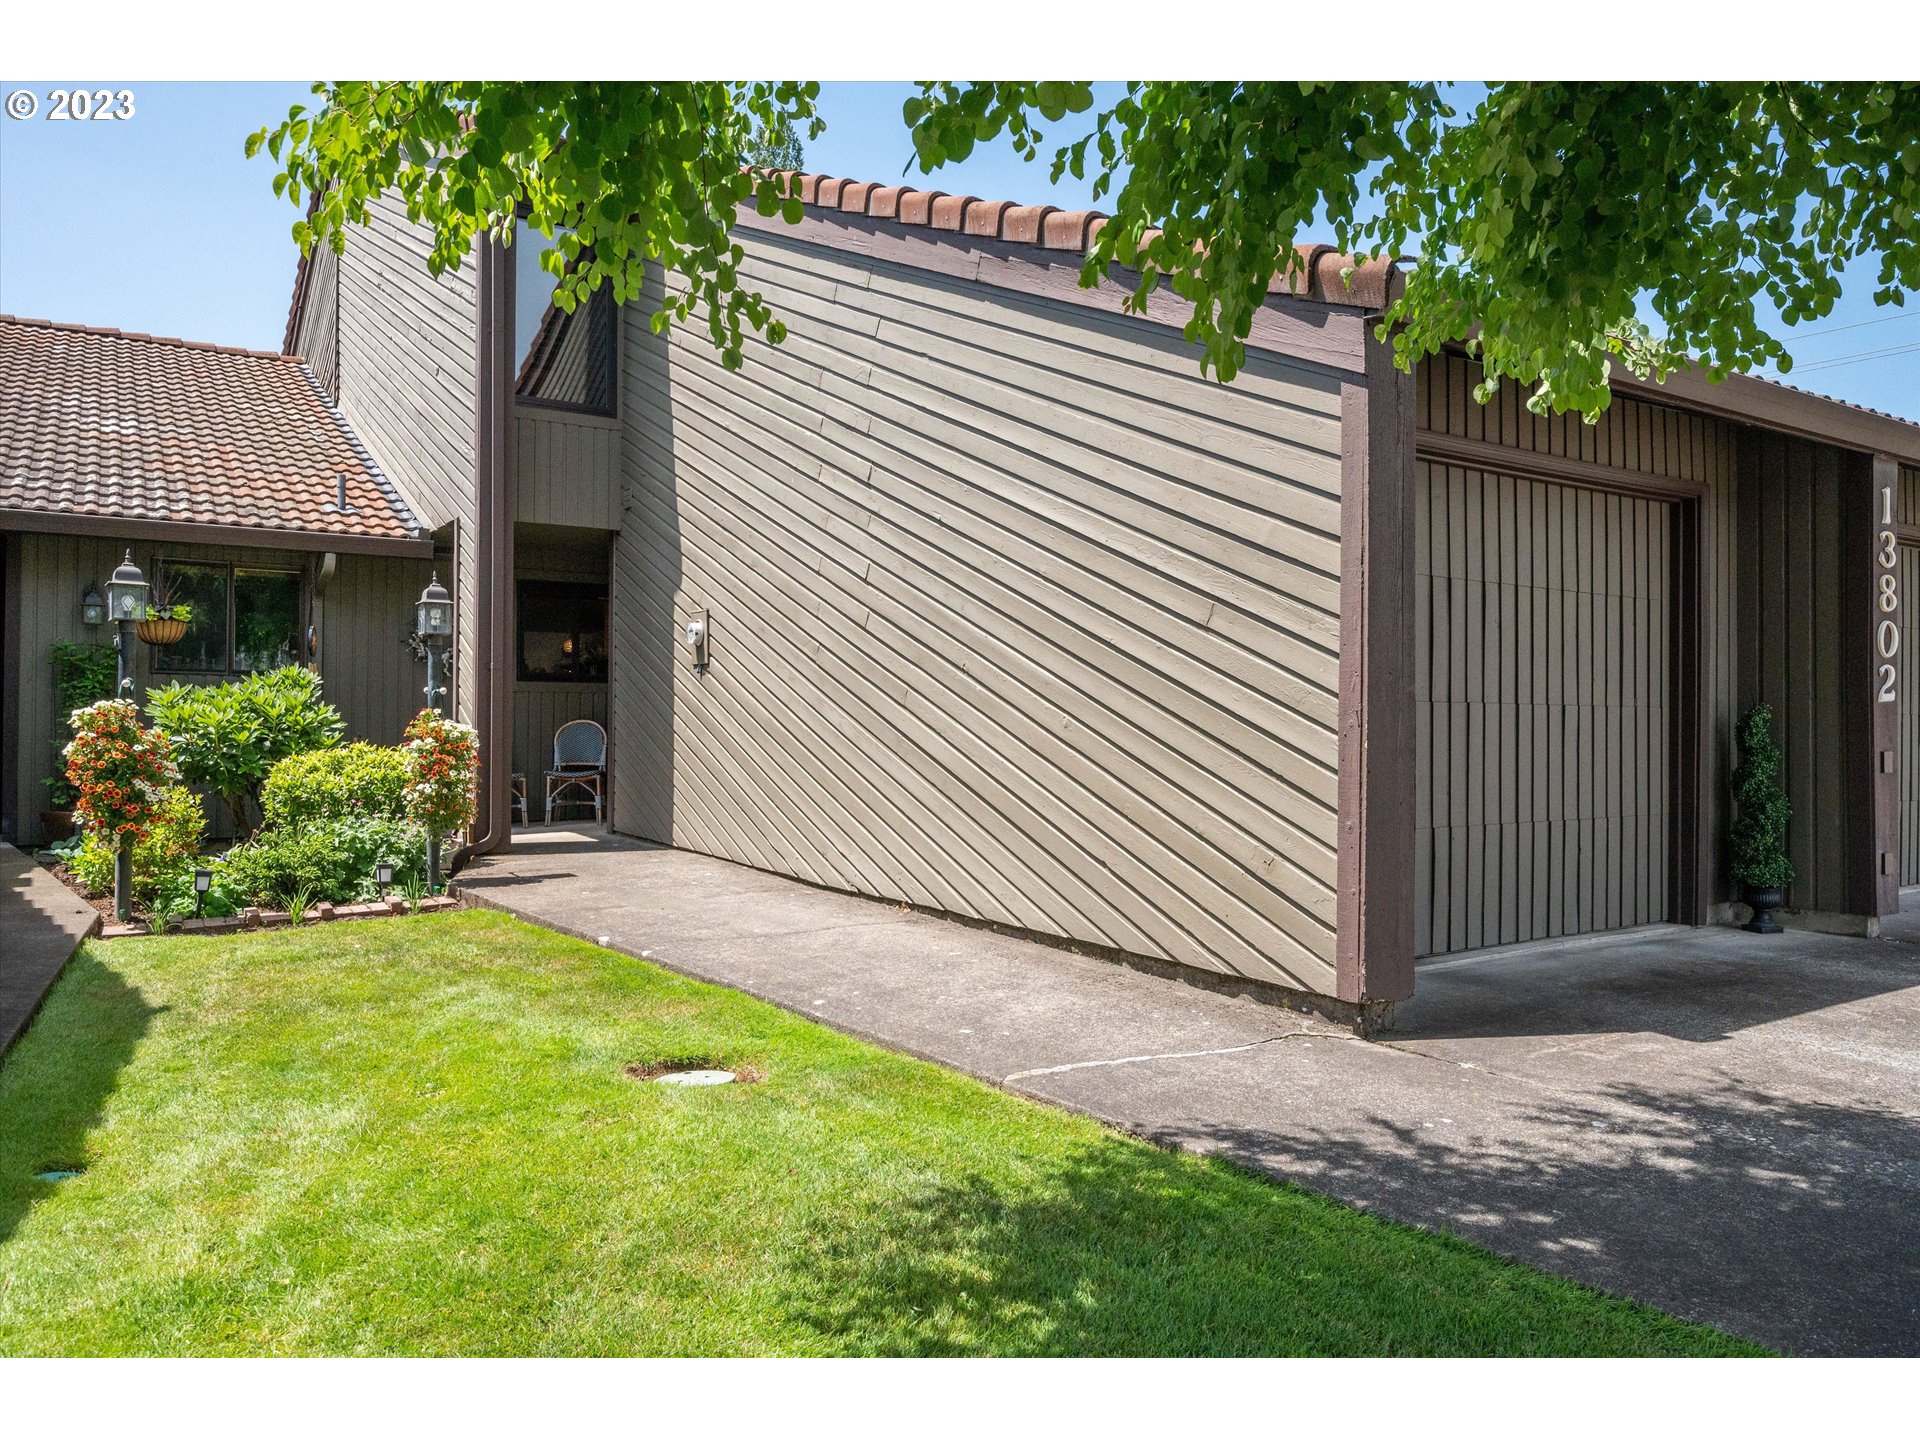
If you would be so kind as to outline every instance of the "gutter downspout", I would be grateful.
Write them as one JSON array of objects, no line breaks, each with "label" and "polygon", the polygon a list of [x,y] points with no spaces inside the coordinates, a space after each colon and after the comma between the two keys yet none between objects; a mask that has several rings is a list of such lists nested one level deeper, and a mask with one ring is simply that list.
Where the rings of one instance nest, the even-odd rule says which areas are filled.
[{"label": "gutter downspout", "polygon": [[475,833],[449,860],[449,875],[457,874],[473,857],[503,850],[511,837],[512,705],[511,647],[513,616],[515,481],[511,443],[512,394],[506,388],[513,374],[514,271],[504,246],[490,235],[481,238],[478,256],[475,489],[478,502],[474,584],[477,638],[474,710],[479,731],[480,780]]}]

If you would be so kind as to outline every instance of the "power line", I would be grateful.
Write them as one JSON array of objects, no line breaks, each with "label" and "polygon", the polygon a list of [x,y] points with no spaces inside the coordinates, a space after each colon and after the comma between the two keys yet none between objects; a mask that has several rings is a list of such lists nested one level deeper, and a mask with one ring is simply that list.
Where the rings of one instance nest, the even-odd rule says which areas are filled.
[{"label": "power line", "polygon": [[1899,321],[1920,318],[1920,309],[1878,318],[1866,321],[1804,330],[1796,329],[1788,332],[1788,338],[1795,340],[1812,336],[1841,332]]},{"label": "power line", "polygon": [[1833,357],[1795,367],[1793,375],[1833,368],[1920,351],[1920,342],[1838,357]]}]

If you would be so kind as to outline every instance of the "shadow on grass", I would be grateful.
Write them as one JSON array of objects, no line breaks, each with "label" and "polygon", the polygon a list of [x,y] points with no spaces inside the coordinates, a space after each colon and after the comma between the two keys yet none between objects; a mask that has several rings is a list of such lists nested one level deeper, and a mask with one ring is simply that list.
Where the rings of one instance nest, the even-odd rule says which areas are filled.
[{"label": "shadow on grass", "polygon": [[1096,1145],[1026,1176],[952,1178],[863,1206],[831,1227],[816,1226],[788,1258],[787,1311],[839,1350],[888,1355],[1313,1355],[1723,1352],[1734,1347],[1720,1337],[1496,1259],[1457,1240],[1398,1227],[1215,1163],[1197,1167],[1148,1147]]},{"label": "shadow on grass", "polygon": [[43,1170],[80,1168],[84,1164],[86,1137],[97,1123],[123,1069],[160,1008],[150,1005],[141,992],[99,961],[92,948],[84,948],[70,960],[31,1027],[0,1061],[0,1245],[7,1241],[35,1203],[53,1194],[57,1185],[34,1177]]}]

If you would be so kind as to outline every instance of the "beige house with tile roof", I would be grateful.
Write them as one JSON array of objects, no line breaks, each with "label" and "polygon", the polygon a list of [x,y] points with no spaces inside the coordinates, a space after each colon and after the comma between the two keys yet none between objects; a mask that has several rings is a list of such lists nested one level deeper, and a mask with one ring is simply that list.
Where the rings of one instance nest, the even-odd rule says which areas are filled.
[{"label": "beige house with tile roof", "polygon": [[48,653],[56,641],[112,643],[111,626],[87,622],[82,599],[101,592],[124,554],[195,607],[186,637],[166,647],[138,645],[137,683],[216,682],[285,663],[314,664],[356,736],[394,742],[421,701],[420,670],[406,644],[413,603],[433,572],[434,548],[409,507],[301,359],[0,315],[0,657],[7,679],[0,767],[0,834],[26,845],[42,839],[43,779],[56,772],[63,731]]},{"label": "beige house with tile roof", "polygon": [[[1129,312],[1130,276],[1080,285],[1085,248],[1104,216],[807,175],[799,224],[740,212],[741,275],[788,324],[785,345],[750,343],[742,370],[726,372],[698,327],[650,328],[657,296],[554,313],[528,238],[431,277],[427,238],[389,201],[346,244],[301,262],[285,341],[419,528],[417,570],[431,547],[457,598],[456,709],[482,731],[483,793],[471,850],[512,843],[514,772],[538,774],[558,723],[591,717],[610,730],[612,828],[824,885],[920,906],[1372,1015],[1413,992],[1418,964],[1528,941],[1738,917],[1726,848],[1732,722],[1757,699],[1778,712],[1793,816],[1791,923],[1870,932],[1920,874],[1920,724],[1900,641],[1909,584],[1920,583],[1920,426],[1752,378],[1621,381],[1602,424],[1533,416],[1511,385],[1480,406],[1471,357],[1449,353],[1399,373],[1372,332],[1397,271],[1311,248],[1254,319],[1244,372],[1229,386],[1203,378],[1169,289]],[[359,618],[366,654],[390,654],[386,615],[411,578]],[[280,537],[333,533],[309,515]],[[338,621],[320,664],[339,663]]]}]

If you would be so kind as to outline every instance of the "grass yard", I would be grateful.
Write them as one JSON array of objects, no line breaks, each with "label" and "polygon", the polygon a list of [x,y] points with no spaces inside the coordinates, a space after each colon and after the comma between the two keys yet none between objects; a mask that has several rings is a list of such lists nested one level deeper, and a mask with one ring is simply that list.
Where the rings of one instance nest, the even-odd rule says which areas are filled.
[{"label": "grass yard", "polygon": [[[1472,1246],[1378,1220],[1214,1162],[1166,1153],[938,1068],[849,1039],[757,1001],[480,910],[229,938],[175,937],[89,945],[72,963],[31,1031],[0,1065],[0,1354],[1059,1354],[1758,1353],[1748,1344],[1505,1262]],[[699,1057],[758,1069],[756,1085],[677,1090],[628,1078],[626,1067]],[[78,1178],[51,1185],[35,1172],[79,1167]]]}]

